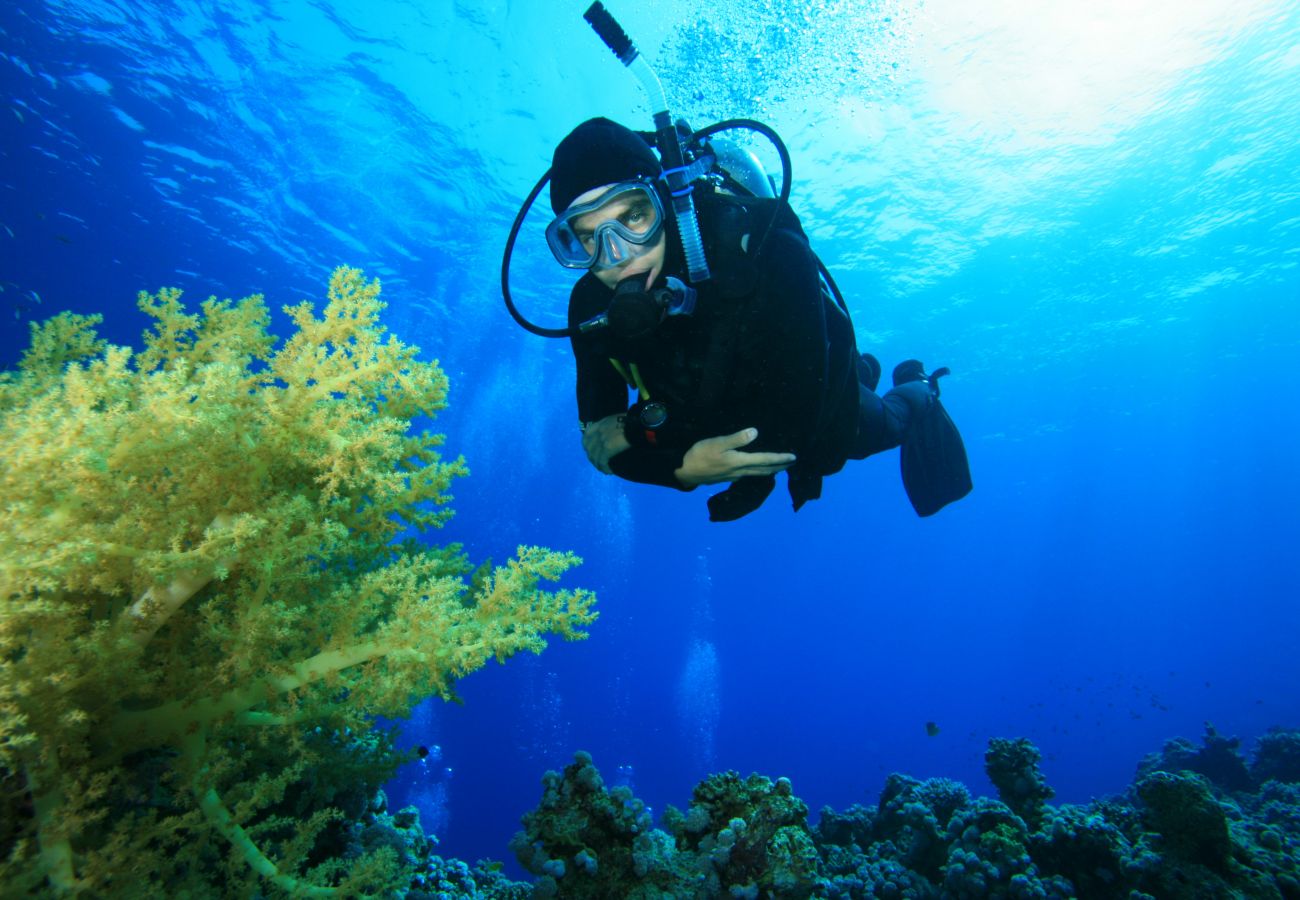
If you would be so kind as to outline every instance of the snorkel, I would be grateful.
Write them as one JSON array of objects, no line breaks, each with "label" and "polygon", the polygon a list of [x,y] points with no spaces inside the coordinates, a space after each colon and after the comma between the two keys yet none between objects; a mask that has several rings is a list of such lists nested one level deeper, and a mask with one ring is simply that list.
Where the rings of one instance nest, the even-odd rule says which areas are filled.
[{"label": "snorkel", "polygon": [[600,1],[596,0],[583,16],[606,45],[642,84],[651,103],[656,140],[663,162],[663,176],[667,182],[691,283],[707,281],[710,277],[692,197],[695,178],[707,171],[707,167],[695,172],[696,166],[686,166],[679,134],[669,112],[666,97],[658,77],[621,27]]}]

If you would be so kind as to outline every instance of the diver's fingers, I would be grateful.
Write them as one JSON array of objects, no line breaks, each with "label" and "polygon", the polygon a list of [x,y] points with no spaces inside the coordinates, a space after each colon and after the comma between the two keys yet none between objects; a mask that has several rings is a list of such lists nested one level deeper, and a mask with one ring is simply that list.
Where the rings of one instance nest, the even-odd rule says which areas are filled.
[{"label": "diver's fingers", "polygon": [[744,458],[733,467],[731,477],[736,478],[747,476],[772,475],[788,469],[797,459],[793,454],[773,453],[753,453],[733,452],[730,456]]},{"label": "diver's fingers", "polygon": [[734,472],[732,478],[736,478],[752,476],[763,476],[774,475],[786,470],[791,464],[788,463],[779,465],[747,467]]},{"label": "diver's fingers", "polygon": [[752,427],[743,429],[733,434],[714,438],[720,449],[724,452],[748,445],[758,437],[758,430]]},{"label": "diver's fingers", "polygon": [[779,466],[783,468],[793,464],[796,460],[796,455],[789,453],[732,451],[729,456],[738,466],[743,468],[756,467]]},{"label": "diver's fingers", "polygon": [[785,466],[778,466],[776,467],[758,467],[751,469],[738,470],[730,475],[726,480],[733,482],[739,479],[749,477],[764,477],[777,475],[789,468]]}]

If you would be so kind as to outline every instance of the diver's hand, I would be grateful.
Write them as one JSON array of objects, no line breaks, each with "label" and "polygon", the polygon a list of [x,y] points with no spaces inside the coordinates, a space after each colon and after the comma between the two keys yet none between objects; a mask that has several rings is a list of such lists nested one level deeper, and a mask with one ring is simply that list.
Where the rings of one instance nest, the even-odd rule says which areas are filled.
[{"label": "diver's hand", "polygon": [[610,459],[630,447],[624,433],[623,422],[624,414],[613,414],[602,419],[585,424],[582,431],[582,441],[584,450],[592,465],[605,474],[613,474],[609,464]]},{"label": "diver's hand", "polygon": [[746,476],[772,475],[786,469],[795,462],[796,457],[791,453],[746,452],[738,450],[758,438],[757,428],[747,428],[730,435],[704,439],[694,444],[686,454],[681,465],[674,473],[681,485],[692,487],[698,485],[733,481]]}]

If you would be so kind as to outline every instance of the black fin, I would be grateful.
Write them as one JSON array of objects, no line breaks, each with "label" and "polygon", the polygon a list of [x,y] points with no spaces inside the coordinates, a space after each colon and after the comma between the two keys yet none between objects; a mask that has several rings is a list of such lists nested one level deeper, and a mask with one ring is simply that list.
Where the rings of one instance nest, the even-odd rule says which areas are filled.
[{"label": "black fin", "polygon": [[917,514],[923,517],[933,515],[946,505],[962,498],[973,489],[967,456],[961,436],[936,394],[932,397],[928,408],[912,423],[902,444],[900,454],[901,474],[905,490]]},{"label": "black fin", "polygon": [[745,476],[731,483],[727,489],[710,497],[707,502],[710,521],[717,522],[737,520],[759,508],[775,487],[775,475],[764,476]]}]

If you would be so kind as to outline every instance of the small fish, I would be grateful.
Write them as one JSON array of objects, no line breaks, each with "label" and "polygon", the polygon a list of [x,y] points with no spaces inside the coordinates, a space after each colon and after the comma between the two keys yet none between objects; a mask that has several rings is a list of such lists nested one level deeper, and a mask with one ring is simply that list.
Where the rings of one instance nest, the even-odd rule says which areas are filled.
[{"label": "small fish", "polygon": [[429,753],[429,749],[425,746],[421,745],[422,746],[417,747],[416,751],[418,755],[421,759],[428,757]]},{"label": "small fish", "polygon": [[11,107],[12,111],[20,123],[25,123],[25,119],[20,110],[15,107]]},{"label": "small fish", "polygon": [[13,229],[6,224],[3,224],[4,229],[8,234],[10,238],[16,237],[14,232]]},{"label": "small fish", "polygon": [[934,721],[926,721],[925,726],[926,732],[929,737],[935,737],[940,733],[940,729]]},{"label": "small fish", "polygon": [[65,244],[72,244],[72,239],[66,235],[62,234],[54,234],[55,239]]},{"label": "small fish", "polygon": [[[36,291],[28,289],[21,292],[12,302],[15,319],[21,319],[24,313],[29,312],[42,303],[40,295]],[[4,285],[17,289],[19,285],[9,282],[4,282]],[[3,290],[3,285],[0,285],[0,290]]]}]

